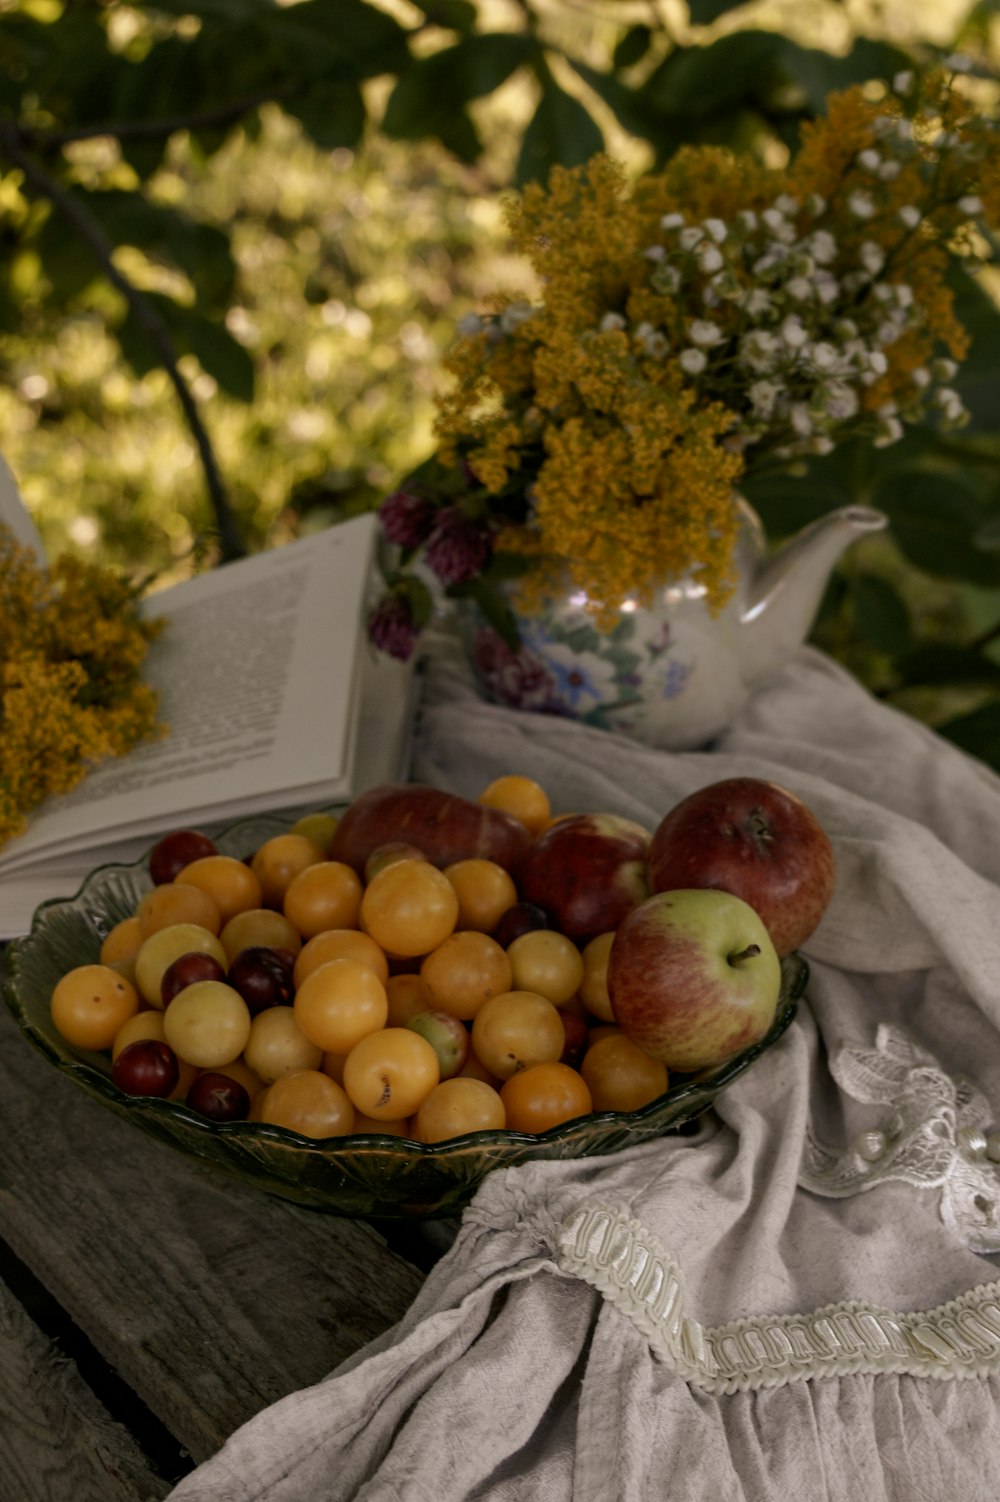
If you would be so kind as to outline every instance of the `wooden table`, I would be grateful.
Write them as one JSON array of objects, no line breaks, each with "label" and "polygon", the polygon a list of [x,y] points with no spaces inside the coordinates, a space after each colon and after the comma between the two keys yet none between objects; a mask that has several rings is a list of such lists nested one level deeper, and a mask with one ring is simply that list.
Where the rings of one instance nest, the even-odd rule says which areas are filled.
[{"label": "wooden table", "polygon": [[94,1101],[35,1054],[0,1001],[0,1497],[0,1502],[143,1502],[164,1497],[173,1482],[219,1448],[229,1434],[265,1406],[316,1380],[401,1317],[449,1236],[449,1226],[376,1225],[324,1215],[236,1186],[137,1130]]}]

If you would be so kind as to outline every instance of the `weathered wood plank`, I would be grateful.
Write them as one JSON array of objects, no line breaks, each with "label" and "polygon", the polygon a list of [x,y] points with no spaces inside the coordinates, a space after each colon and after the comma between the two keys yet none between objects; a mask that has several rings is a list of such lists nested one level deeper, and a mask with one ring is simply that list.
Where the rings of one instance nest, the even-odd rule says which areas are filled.
[{"label": "weathered wood plank", "polygon": [[146,1136],[91,1099],[37,1055],[0,1004],[0,1224],[10,1245],[114,1368],[197,1461],[213,1452],[238,1425],[283,1395],[312,1383],[402,1316],[421,1283],[421,1273],[391,1253],[369,1225],[312,1212],[230,1183],[184,1155]]},{"label": "weathered wood plank", "polygon": [[70,1360],[59,1355],[9,1292],[0,1284],[0,1481],[0,1502],[154,1502],[167,1494],[169,1483],[154,1473],[127,1430],[111,1419]]}]

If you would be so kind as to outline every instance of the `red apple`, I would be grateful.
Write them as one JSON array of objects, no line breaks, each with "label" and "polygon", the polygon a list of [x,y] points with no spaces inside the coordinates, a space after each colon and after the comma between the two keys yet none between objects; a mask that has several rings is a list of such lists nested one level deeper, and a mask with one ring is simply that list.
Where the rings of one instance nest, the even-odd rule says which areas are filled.
[{"label": "red apple", "polygon": [[832,896],[835,883],[834,851],[825,831],[807,805],[785,787],[748,776],[717,781],[687,796],[666,814],[653,835],[648,862],[649,885],[653,893],[679,889],[714,888],[734,894],[752,906],[762,918],[779,955],[787,955],[804,943],[816,928]]},{"label": "red apple", "polygon": [[748,904],[728,893],[708,888],[657,893],[624,918],[616,932],[609,956],[608,988],[615,1020],[636,1044],[671,1070],[689,1072],[716,1067],[757,1042],[766,1034],[775,1016],[781,983],[781,963],[762,920]]},{"label": "red apple", "polygon": [[573,940],[583,942],[617,927],[622,918],[649,895],[646,868],[650,839],[649,832],[637,823],[611,813],[571,815],[551,826],[534,843],[523,861],[518,880],[522,900],[538,905],[550,914],[557,928]]}]

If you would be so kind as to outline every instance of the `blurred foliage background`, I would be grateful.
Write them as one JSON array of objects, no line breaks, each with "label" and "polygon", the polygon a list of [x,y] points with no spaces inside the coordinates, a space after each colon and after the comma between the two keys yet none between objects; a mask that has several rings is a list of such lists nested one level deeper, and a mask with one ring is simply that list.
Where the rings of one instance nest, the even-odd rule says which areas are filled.
[{"label": "blurred foliage background", "polygon": [[[508,256],[501,212],[505,192],[605,147],[635,170],[662,163],[684,142],[715,142],[779,164],[832,90],[965,56],[982,109],[996,111],[1000,0],[406,0],[160,0],[154,7],[113,0],[0,0],[0,443],[52,555],[79,550],[164,582],[371,507],[428,451],[438,360],[459,318],[499,287],[531,292],[525,268]],[[889,512],[891,529],[852,548],[829,588],[813,637],[879,694],[1000,769],[1000,279],[992,268],[955,286],[974,347],[956,382],[974,422],[956,438],[921,429],[891,449],[848,448],[749,493],[775,540],[840,503],[868,502]]]}]

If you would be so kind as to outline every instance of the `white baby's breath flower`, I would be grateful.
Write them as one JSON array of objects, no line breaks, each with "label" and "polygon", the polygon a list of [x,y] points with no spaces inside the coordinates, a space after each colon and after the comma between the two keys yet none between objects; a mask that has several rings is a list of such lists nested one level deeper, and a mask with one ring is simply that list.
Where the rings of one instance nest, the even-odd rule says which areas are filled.
[{"label": "white baby's breath flower", "polygon": [[688,322],[688,336],[692,343],[699,346],[710,347],[719,343],[723,337],[721,329],[713,322],[708,320],[694,319]]},{"label": "white baby's breath flower", "polygon": [[880,350],[869,350],[867,362],[870,372],[879,377],[883,376],[887,372],[888,366],[888,360],[884,353]]},{"label": "white baby's breath flower", "polygon": [[772,414],[777,400],[783,389],[780,385],[774,382],[764,379],[753,382],[748,389],[748,393],[753,409],[758,415],[766,418]]},{"label": "white baby's breath flower", "polygon": [[791,349],[800,349],[808,342],[808,334],[801,321],[797,315],[789,315],[783,320],[780,330],[782,340]]},{"label": "white baby's breath flower", "polygon": [[912,140],[913,136],[913,127],[909,120],[902,118],[897,118],[894,123],[894,132],[900,142],[908,142]]},{"label": "white baby's breath flower", "polygon": [[810,441],[808,447],[808,452],[815,455],[824,456],[832,452],[835,446],[833,439],[825,435],[816,435]]},{"label": "white baby's breath flower", "polygon": [[881,418],[888,418],[898,415],[898,408],[896,402],[891,400],[881,404],[877,409],[877,415]]},{"label": "white baby's breath flower", "polygon": [[678,356],[678,362],[686,374],[697,375],[704,371],[707,364],[707,357],[701,349],[693,348],[687,348]]},{"label": "white baby's breath flower", "polygon": [[837,423],[848,420],[857,414],[859,404],[857,395],[851,387],[842,382],[832,382],[826,388],[823,399],[823,403],[827,416]]},{"label": "white baby's breath flower", "polygon": [[812,434],[814,426],[813,419],[808,406],[803,403],[793,403],[789,410],[789,417],[792,428],[799,436],[807,437]]},{"label": "white baby's breath flower", "polygon": [[965,195],[958,200],[958,207],[962,213],[972,216],[978,215],[982,211],[983,205],[982,199],[977,195]]},{"label": "white baby's breath flower", "polygon": [[875,336],[877,343],[884,348],[890,345],[898,339],[902,331],[899,323],[886,320],[878,326]]},{"label": "white baby's breath flower", "polygon": [[942,387],[935,395],[935,403],[940,409],[945,422],[950,426],[962,426],[969,420],[969,414],[959,394],[952,388]]},{"label": "white baby's breath flower", "polygon": [[720,306],[722,301],[719,291],[715,286],[710,283],[704,287],[701,295],[704,306],[708,308],[715,308]]},{"label": "white baby's breath flower", "polygon": [[958,371],[958,364],[946,356],[935,359],[932,365],[932,373],[935,380],[946,382],[954,378]]},{"label": "white baby's breath flower", "polygon": [[463,336],[473,336],[481,332],[484,326],[484,320],[476,312],[468,312],[457,322],[457,332]]},{"label": "white baby's breath flower", "polygon": [[700,269],[707,274],[713,273],[719,270],[724,263],[722,255],[715,244],[706,244],[698,251],[698,257]]},{"label": "white baby's breath flower", "polygon": [[775,200],[774,207],[782,214],[787,216],[794,215],[800,207],[798,199],[788,194],[781,194]]},{"label": "white baby's breath flower", "polygon": [[647,323],[642,323],[636,331],[637,339],[646,354],[655,359],[662,359],[669,353],[670,345],[664,333]]},{"label": "white baby's breath flower", "polygon": [[736,217],[738,223],[743,230],[748,233],[753,233],[758,227],[758,216],[754,211],[744,210],[738,213]]},{"label": "white baby's breath flower", "polygon": [[920,389],[925,389],[931,384],[931,375],[929,371],[926,367],[918,367],[911,372],[911,382]]},{"label": "white baby's breath flower", "polygon": [[819,341],[812,345],[809,354],[811,361],[816,368],[825,372],[833,370],[839,362],[839,358],[836,348],[827,341]]},{"label": "white baby's breath flower", "polygon": [[727,228],[725,223],[721,219],[715,218],[709,218],[703,221],[704,228],[710,237],[717,243],[722,243],[727,237]]},{"label": "white baby's breath flower", "polygon": [[827,201],[821,194],[813,192],[809,195],[806,201],[806,209],[809,215],[813,218],[818,218],[826,211]]},{"label": "white baby's breath flower", "polygon": [[808,238],[807,245],[812,258],[820,265],[827,265],[835,259],[837,251],[837,246],[835,238],[828,230],[817,230]]},{"label": "white baby's breath flower", "polygon": [[664,246],[660,245],[652,245],[645,250],[644,254],[647,259],[654,262],[660,262],[664,260],[666,256],[666,251]]},{"label": "white baby's breath flower", "polygon": [[673,295],[679,290],[681,283],[681,272],[676,266],[662,264],[657,266],[651,275],[650,280],[654,289],[662,294]]},{"label": "white baby's breath flower", "polygon": [[699,244],[704,237],[704,231],[698,226],[689,226],[680,231],[678,238],[679,243],[684,250],[691,251]]},{"label": "white baby's breath flower", "polygon": [[662,216],[660,222],[660,227],[665,230],[669,231],[682,228],[685,222],[684,215],[678,212],[671,212]]},{"label": "white baby's breath flower", "polygon": [[777,267],[785,264],[788,258],[788,252],[786,248],[777,242],[770,242],[767,251],[754,262],[751,269],[755,276],[764,278]]},{"label": "white baby's breath flower", "polygon": [[882,269],[885,263],[885,254],[880,245],[873,241],[863,241],[859,251],[859,258],[864,269],[872,276],[876,276]]},{"label": "white baby's breath flower", "polygon": [[740,339],[738,355],[741,362],[755,372],[764,373],[772,369],[776,361],[777,341],[774,334],[765,329],[755,329]]},{"label": "white baby's breath flower", "polygon": [[741,304],[749,316],[753,318],[759,317],[769,312],[773,305],[773,298],[764,288],[754,288],[742,296]]},{"label": "white baby's breath flower", "polygon": [[901,70],[895,74],[892,80],[892,87],[895,92],[900,95],[908,94],[913,85],[914,79],[914,73],[910,70]]},{"label": "white baby's breath flower", "polygon": [[868,171],[875,172],[879,169],[882,159],[879,153],[873,149],[869,148],[860,152],[858,156],[858,164]]},{"label": "white baby's breath flower", "polygon": [[599,326],[601,332],[610,332],[623,330],[626,326],[626,320],[622,315],[614,312],[609,312],[603,315]]},{"label": "white baby's breath flower", "polygon": [[857,338],[858,332],[858,326],[854,321],[848,318],[841,318],[834,324],[834,332],[839,339],[846,342]]},{"label": "white baby's breath flower", "polygon": [[972,59],[967,55],[960,53],[953,53],[946,58],[944,65],[956,73],[967,73],[971,72],[973,65]]},{"label": "white baby's breath flower", "polygon": [[881,422],[873,440],[874,447],[881,449],[892,445],[900,440],[904,435],[903,424],[895,417],[889,417]]},{"label": "white baby's breath flower", "polygon": [[806,277],[798,276],[790,279],[785,285],[785,289],[788,295],[797,301],[802,302],[810,300],[814,293],[814,284]]},{"label": "white baby's breath flower", "polygon": [[878,172],[879,178],[883,181],[892,181],[897,178],[901,170],[901,165],[897,160],[890,159],[881,162]]},{"label": "white baby's breath flower", "polygon": [[826,306],[831,305],[840,296],[840,284],[838,280],[827,273],[821,273],[816,277],[815,282],[816,293],[820,301]]},{"label": "white baby's breath flower", "polygon": [[873,217],[875,213],[875,204],[870,195],[861,191],[855,191],[848,196],[848,209],[856,217],[860,219],[867,219]]}]

